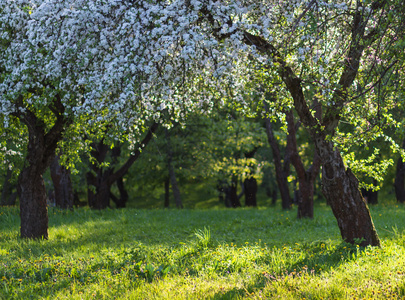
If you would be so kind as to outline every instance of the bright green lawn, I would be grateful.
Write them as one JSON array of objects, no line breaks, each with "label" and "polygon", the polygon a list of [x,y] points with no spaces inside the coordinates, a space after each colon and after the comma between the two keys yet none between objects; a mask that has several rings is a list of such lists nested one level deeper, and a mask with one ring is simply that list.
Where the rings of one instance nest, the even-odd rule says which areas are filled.
[{"label": "bright green lawn", "polygon": [[362,248],[342,243],[336,223],[328,207],[320,205],[316,207],[314,220],[297,220],[295,210],[285,212],[277,208],[257,209],[177,210],[137,210],[133,209],[94,211],[84,208],[66,212],[50,208],[49,241],[27,241],[18,238],[19,223],[18,208],[0,208],[0,299],[168,299],[235,299],[239,298],[266,299],[305,299],[405,298],[405,207],[395,205],[371,207],[372,215],[383,244],[382,248]]}]

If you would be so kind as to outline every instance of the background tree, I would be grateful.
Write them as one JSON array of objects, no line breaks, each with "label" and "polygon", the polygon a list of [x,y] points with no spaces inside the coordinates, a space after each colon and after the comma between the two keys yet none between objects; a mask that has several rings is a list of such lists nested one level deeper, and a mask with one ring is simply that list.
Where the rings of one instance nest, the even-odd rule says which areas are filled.
[{"label": "background tree", "polygon": [[[398,202],[403,203],[405,202],[405,163],[403,158],[399,157],[397,161],[396,168],[396,173],[394,185],[396,198]],[[402,145],[402,147],[405,151],[405,139],[404,138]]]},{"label": "background tree", "polygon": [[[323,192],[331,206],[336,218],[344,240],[353,243],[357,240],[363,240],[362,245],[376,245],[380,244],[367,207],[360,193],[357,180],[350,169],[346,169],[344,162],[332,139],[347,108],[353,106],[362,106],[370,94],[379,99],[380,103],[385,100],[371,88],[386,77],[398,62],[395,57],[386,57],[387,48],[394,48],[400,45],[396,42],[403,39],[403,22],[393,13],[404,10],[399,1],[377,1],[369,3],[341,3],[333,5],[312,1],[308,3],[286,3],[270,4],[259,3],[244,10],[243,6],[203,5],[201,9],[203,16],[199,20],[206,21],[211,27],[211,33],[220,41],[227,41],[237,47],[240,43],[251,47],[251,55],[259,61],[265,61],[264,66],[270,70],[275,70],[291,97],[300,120],[308,130],[314,142],[323,167]],[[321,97],[317,97],[324,110],[322,119],[317,118],[311,111],[310,100],[317,90],[323,90]],[[246,12],[246,19],[238,17],[241,12]]]},{"label": "background tree", "polygon": [[61,166],[59,159],[59,155],[55,155],[55,156],[50,165],[50,171],[53,184],[54,188],[54,194],[55,206],[64,209],[73,209],[74,201],[74,193],[72,185],[70,170],[63,166]]},{"label": "background tree", "polygon": [[[46,192],[42,176],[53,158],[58,145],[64,136],[69,140],[78,133],[71,129],[71,125],[97,128],[102,121],[113,125],[116,130],[115,138],[120,138],[119,132],[125,132],[129,140],[134,144],[138,141],[145,114],[149,119],[159,118],[161,98],[165,100],[165,105],[170,107],[175,117],[179,117],[181,110],[175,102],[169,104],[173,91],[167,90],[165,84],[158,84],[152,77],[156,74],[158,78],[166,79],[158,72],[152,72],[151,67],[159,69],[162,65],[156,65],[158,58],[148,59],[156,54],[151,45],[145,53],[148,42],[144,37],[152,35],[144,34],[154,28],[153,10],[148,9],[154,5],[147,3],[133,4],[129,3],[101,3],[97,1],[86,0],[76,1],[73,6],[70,1],[1,1],[0,6],[0,68],[1,72],[0,93],[2,124],[5,128],[18,120],[27,128],[28,136],[25,164],[19,175],[18,187],[21,215],[21,236],[29,238],[48,238],[48,223],[46,201]],[[127,27],[132,21],[136,26]],[[183,102],[179,107],[188,107]],[[66,151],[66,155],[72,154]]]},{"label": "background tree", "polygon": [[[141,153],[151,140],[158,127],[158,123],[153,123],[148,129],[145,136],[139,145],[121,166],[117,168],[118,158],[121,152],[117,147],[112,148],[105,143],[103,138],[100,142],[92,144],[92,150],[91,154],[95,161],[91,164],[91,170],[86,175],[88,187],[88,202],[90,207],[97,209],[104,209],[108,207],[111,196],[111,185],[117,182],[120,189],[121,198],[125,192],[122,187],[123,183],[122,179],[136,160],[138,159]],[[108,152],[111,152],[111,163],[108,163],[106,159]],[[121,203],[117,205],[121,207],[126,205],[125,203]],[[104,167],[106,163],[108,166]]]}]

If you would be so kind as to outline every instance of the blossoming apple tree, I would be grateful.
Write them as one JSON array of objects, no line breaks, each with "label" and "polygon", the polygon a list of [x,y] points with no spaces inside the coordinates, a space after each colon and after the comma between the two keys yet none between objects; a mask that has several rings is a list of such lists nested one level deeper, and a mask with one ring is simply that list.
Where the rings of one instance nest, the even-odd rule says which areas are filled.
[{"label": "blossoming apple tree", "polygon": [[[0,2],[0,110],[3,128],[20,122],[28,130],[27,153],[24,166],[19,175],[19,192],[21,215],[21,236],[31,238],[48,238],[48,223],[45,188],[42,176],[54,155],[58,145],[63,139],[72,138],[76,129],[93,131],[106,124],[115,131],[111,134],[119,136],[124,132],[135,142],[147,120],[162,120],[162,111],[177,120],[183,116],[192,104],[191,100],[184,101],[179,97],[181,85],[185,86],[191,68],[186,59],[189,54],[186,48],[178,51],[175,44],[183,39],[175,36],[164,41],[169,47],[160,47],[154,38],[160,28],[155,22],[159,7],[148,2],[100,1],[11,0]],[[207,99],[201,98],[201,109],[210,109]],[[170,64],[165,64],[165,60],[170,60]],[[204,66],[202,60],[199,65]]]},{"label": "blossoming apple tree", "polygon": [[[358,189],[358,181],[343,160],[336,137],[341,119],[346,117],[354,128],[365,126],[367,122],[359,123],[350,113],[369,102],[365,120],[378,116],[381,128],[394,104],[384,90],[393,85],[389,75],[396,71],[403,58],[395,54],[403,41],[403,4],[400,0],[352,1],[327,2],[313,0],[267,1],[231,0],[227,1],[197,0],[150,1],[112,0],[31,0],[7,0],[0,3],[0,101],[4,127],[13,118],[19,119],[29,130],[27,161],[20,175],[21,233],[24,237],[47,237],[47,217],[42,175],[59,142],[78,121],[90,126],[109,122],[116,133],[126,132],[135,137],[146,120],[172,120],[183,120],[187,113],[196,108],[209,112],[212,106],[224,100],[236,101],[241,108],[254,92],[278,94],[281,104],[295,109],[303,125],[308,129],[322,163],[323,192],[331,206],[344,239],[349,242],[362,241],[362,245],[379,245],[379,240],[366,205]],[[322,106],[323,117],[318,118],[311,106],[314,102]]]}]

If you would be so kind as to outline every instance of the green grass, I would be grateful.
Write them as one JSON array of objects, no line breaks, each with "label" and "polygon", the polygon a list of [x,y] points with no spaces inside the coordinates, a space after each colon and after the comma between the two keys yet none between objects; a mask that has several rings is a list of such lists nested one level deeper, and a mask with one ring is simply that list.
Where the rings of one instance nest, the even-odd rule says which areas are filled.
[{"label": "green grass", "polygon": [[0,299],[221,299],[352,299],[356,298],[388,299],[405,298],[405,207],[395,205],[380,205],[371,208],[373,219],[383,244],[381,248],[365,248],[342,243],[334,217],[326,205],[317,205],[314,220],[297,220],[295,210],[286,212],[276,208],[196,210],[139,210],[135,209],[96,211],[83,208],[72,211],[49,210],[50,219],[49,241],[22,240],[18,237],[19,217],[17,208],[0,208]]}]

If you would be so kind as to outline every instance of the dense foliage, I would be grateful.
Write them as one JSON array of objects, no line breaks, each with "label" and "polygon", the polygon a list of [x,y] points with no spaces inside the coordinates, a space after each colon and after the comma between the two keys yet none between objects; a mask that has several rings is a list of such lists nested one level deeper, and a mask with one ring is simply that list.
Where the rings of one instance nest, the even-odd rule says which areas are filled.
[{"label": "dense foliage", "polygon": [[[0,3],[0,107],[2,138],[11,133],[14,138],[0,143],[8,161],[11,154],[26,155],[24,164],[15,159],[12,163],[20,168],[18,186],[21,214],[21,236],[31,238],[48,238],[48,220],[46,205],[46,190],[42,177],[58,150],[66,166],[74,167],[80,159],[80,153],[90,153],[92,165],[86,174],[91,207],[101,209],[107,206],[111,184],[119,179],[121,197],[125,197],[122,179],[128,169],[107,180],[107,172],[113,172],[107,161],[95,157],[97,145],[121,145],[124,141],[132,150],[132,164],[145,146],[137,144],[146,133],[148,144],[159,122],[166,128],[167,163],[171,185],[180,208],[173,149],[168,128],[190,124],[189,117],[197,111],[203,114],[218,114],[218,108],[233,108],[214,125],[250,132],[250,136],[240,138],[234,147],[230,141],[233,133],[226,134],[219,142],[211,140],[209,152],[214,159],[206,161],[216,173],[231,179],[234,197],[236,182],[249,174],[260,173],[260,165],[250,152],[263,144],[253,132],[260,132],[260,122],[245,122],[238,114],[287,122],[288,138],[297,141],[295,124],[302,124],[309,134],[307,148],[316,150],[313,165],[317,171],[322,164],[322,191],[336,218],[344,240],[351,243],[362,240],[363,245],[381,245],[355,175],[362,175],[379,180],[394,162],[389,155],[382,155],[381,144],[388,142],[393,152],[402,152],[400,145],[404,118],[397,112],[403,110],[404,22],[405,9],[402,1],[394,0],[325,2],[321,1],[218,1],[178,0],[174,1],[32,0],[11,0]],[[305,183],[305,170],[297,159],[299,150],[296,144],[292,153],[286,152],[285,161],[290,154],[297,174],[301,197],[298,203],[312,205],[313,187],[318,171],[312,173],[311,181]],[[195,147],[186,154],[194,156]],[[366,151],[357,152],[358,147],[365,147]],[[223,156],[216,160],[216,153]],[[116,161],[115,153],[111,163]]]}]

